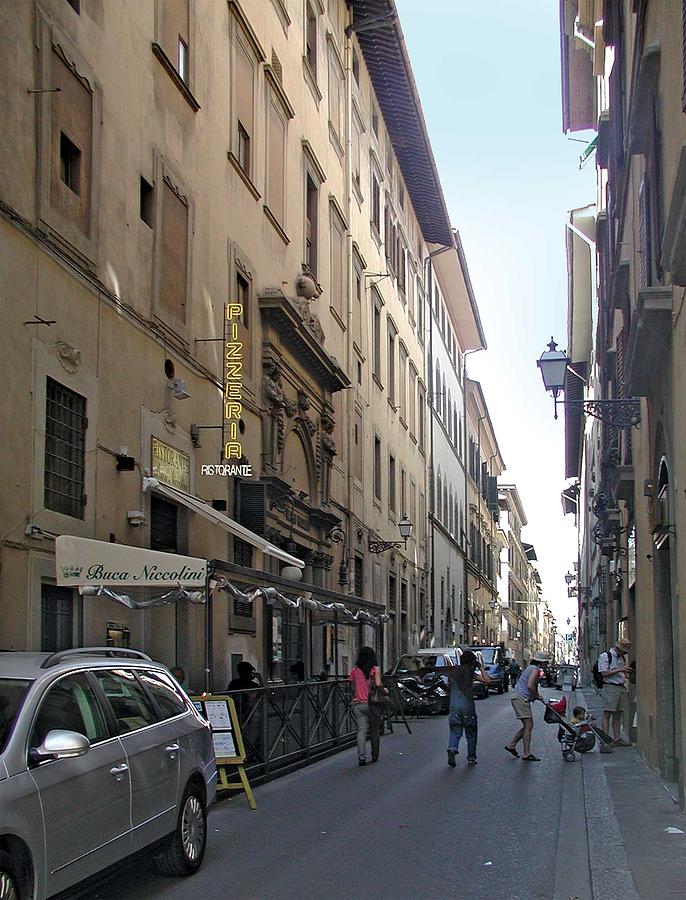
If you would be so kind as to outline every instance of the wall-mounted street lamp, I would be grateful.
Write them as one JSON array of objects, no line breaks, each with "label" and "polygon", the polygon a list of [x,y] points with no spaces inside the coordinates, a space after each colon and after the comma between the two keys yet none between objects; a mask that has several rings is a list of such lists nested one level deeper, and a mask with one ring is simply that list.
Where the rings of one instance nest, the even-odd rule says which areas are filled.
[{"label": "wall-mounted street lamp", "polygon": [[564,579],[567,585],[570,586],[575,579],[575,575],[568,571],[564,577]]},{"label": "wall-mounted street lamp", "polygon": [[558,400],[559,393],[565,389],[566,372],[570,372],[586,384],[585,380],[571,366],[566,353],[557,349],[557,344],[552,337],[547,349],[537,361],[543,379],[545,390],[553,394],[554,402],[554,418],[558,419],[557,408],[558,402],[566,404],[580,404],[585,414],[595,417],[605,424],[621,428],[639,425],[641,419],[640,400],[636,398],[591,400]]},{"label": "wall-mounted street lamp", "polygon": [[370,553],[381,553],[387,550],[402,546],[406,548],[408,540],[412,533],[413,525],[407,516],[403,516],[398,524],[398,528],[402,537],[403,541],[386,541],[369,538],[368,543],[368,549]]}]

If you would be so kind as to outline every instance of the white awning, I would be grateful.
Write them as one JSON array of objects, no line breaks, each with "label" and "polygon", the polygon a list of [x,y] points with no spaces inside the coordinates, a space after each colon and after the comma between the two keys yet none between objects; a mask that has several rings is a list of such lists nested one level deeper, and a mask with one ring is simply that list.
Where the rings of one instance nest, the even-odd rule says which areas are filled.
[{"label": "white awning", "polygon": [[235,536],[248,543],[270,556],[290,565],[304,568],[305,563],[235,521],[217,510],[201,499],[178,489],[162,483],[153,478],[146,477],[142,480],[144,490],[151,489],[173,501],[179,503]]},{"label": "white awning", "polygon": [[202,559],[68,535],[58,535],[55,541],[57,584],[67,586],[101,586],[105,585],[168,588],[183,585],[204,589],[207,572],[207,561]]}]

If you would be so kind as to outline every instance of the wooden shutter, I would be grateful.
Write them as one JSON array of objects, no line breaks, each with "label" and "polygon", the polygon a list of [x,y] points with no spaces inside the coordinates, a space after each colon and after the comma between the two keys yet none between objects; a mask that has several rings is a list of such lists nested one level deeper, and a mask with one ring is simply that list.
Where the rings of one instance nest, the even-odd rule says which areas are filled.
[{"label": "wooden shutter", "polygon": [[[235,498],[235,515],[238,522],[258,535],[263,535],[265,530],[265,485],[259,482],[241,481],[236,479]],[[234,541],[234,562],[239,565],[252,566],[253,547],[235,536]]]},{"label": "wooden shutter", "polygon": [[650,231],[648,193],[649,195],[648,182],[644,179],[640,186],[638,199],[639,207],[638,211],[639,219],[638,225],[639,229],[639,287],[646,287],[649,285],[650,273]]}]

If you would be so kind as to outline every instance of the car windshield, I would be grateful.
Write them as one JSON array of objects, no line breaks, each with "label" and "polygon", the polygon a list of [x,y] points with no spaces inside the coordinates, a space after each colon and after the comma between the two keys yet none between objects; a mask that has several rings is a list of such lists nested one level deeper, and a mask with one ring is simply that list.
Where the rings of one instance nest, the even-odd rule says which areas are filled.
[{"label": "car windshield", "polygon": [[436,665],[436,656],[425,656],[421,657],[412,655],[404,655],[399,659],[396,669],[396,674],[401,674],[416,673],[420,668]]},{"label": "car windshield", "polygon": [[15,721],[31,682],[27,680],[1,678],[0,683],[0,753],[4,751]]},{"label": "car windshield", "polygon": [[496,648],[492,648],[485,647],[480,649],[484,660],[485,665],[493,665],[495,660]]}]

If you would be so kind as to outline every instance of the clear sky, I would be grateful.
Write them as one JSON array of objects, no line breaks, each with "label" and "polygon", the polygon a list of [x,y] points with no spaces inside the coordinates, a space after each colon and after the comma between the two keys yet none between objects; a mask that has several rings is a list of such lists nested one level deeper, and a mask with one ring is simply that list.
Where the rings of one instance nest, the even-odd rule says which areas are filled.
[{"label": "clear sky", "polygon": [[469,357],[468,372],[481,382],[507,470],[501,480],[517,484],[528,520],[522,539],[535,545],[544,596],[558,619],[559,631],[565,633],[567,616],[575,617],[576,601],[568,600],[564,576],[576,558],[576,534],[572,517],[562,515],[560,493],[564,486],[564,418],[554,421],[552,399],[545,392],[535,363],[553,334],[565,349],[567,289],[564,225],[568,210],[595,202],[594,158],[580,172],[578,159],[585,146],[562,135],[558,10],[557,0],[488,0],[396,0],[452,224],[460,231],[489,349]]}]

